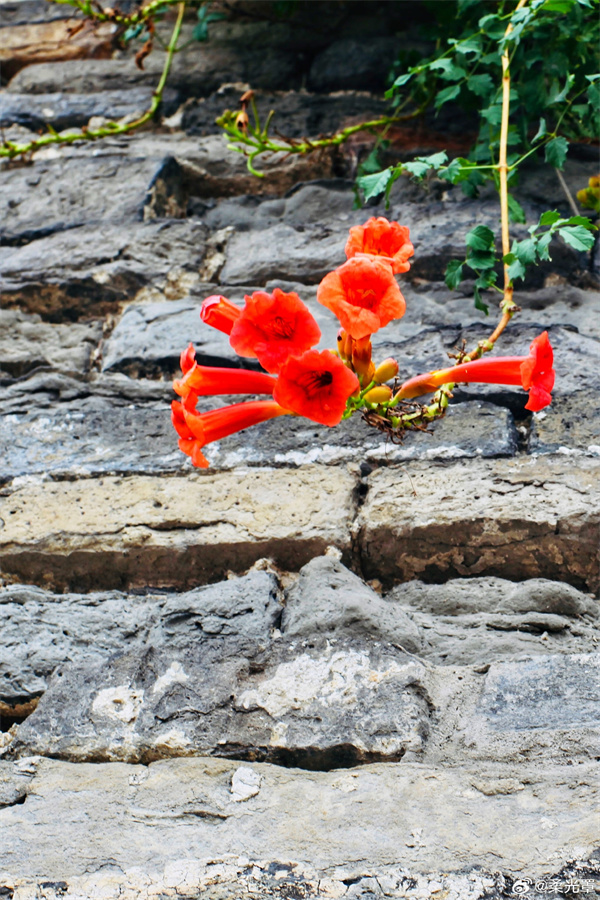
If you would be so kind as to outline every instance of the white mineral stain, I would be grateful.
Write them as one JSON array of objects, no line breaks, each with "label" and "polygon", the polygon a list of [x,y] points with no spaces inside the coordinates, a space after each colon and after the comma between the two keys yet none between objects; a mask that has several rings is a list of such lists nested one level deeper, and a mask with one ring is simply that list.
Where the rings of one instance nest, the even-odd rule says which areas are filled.
[{"label": "white mineral stain", "polygon": [[127,724],[132,724],[137,718],[143,702],[143,690],[133,690],[125,684],[99,691],[92,705],[92,712],[98,715],[103,715]]},{"label": "white mineral stain", "polygon": [[242,766],[237,769],[232,777],[230,790],[234,801],[239,802],[245,801],[259,793],[262,780],[262,776],[249,767]]},{"label": "white mineral stain", "polygon": [[356,702],[359,688],[375,689],[380,682],[408,671],[410,665],[401,666],[393,661],[386,670],[373,670],[368,655],[354,651],[340,651],[332,654],[329,659],[315,659],[305,654],[288,663],[283,663],[278,666],[272,678],[263,682],[253,689],[244,692],[239,698],[238,705],[245,709],[256,707],[264,708],[272,717],[277,718],[294,709],[299,709],[314,700],[324,706],[339,705],[350,705]]},{"label": "white mineral stain", "polygon": [[180,662],[173,662],[162,676],[158,678],[153,687],[153,694],[161,692],[165,690],[173,684],[178,683],[184,683],[189,680],[189,676],[184,670]]}]

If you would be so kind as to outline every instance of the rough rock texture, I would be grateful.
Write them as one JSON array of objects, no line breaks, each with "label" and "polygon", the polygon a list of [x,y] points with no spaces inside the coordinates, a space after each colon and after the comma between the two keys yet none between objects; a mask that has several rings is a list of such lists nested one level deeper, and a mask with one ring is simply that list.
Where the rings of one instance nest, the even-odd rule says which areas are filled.
[{"label": "rough rock texture", "polygon": [[[110,900],[272,898],[505,900],[521,892],[538,900],[600,891],[597,760],[600,725],[598,682],[599,560],[597,373],[600,335],[599,250],[584,255],[555,240],[549,261],[531,270],[514,295],[521,309],[498,344],[497,354],[525,355],[533,337],[547,329],[556,353],[555,401],[532,416],[519,388],[485,385],[457,387],[450,411],[428,434],[410,434],[398,445],[357,419],[334,429],[286,416],[207,446],[208,472],[196,471],[178,448],[168,409],[181,352],[192,340],[200,363],[241,366],[224,335],[200,324],[198,309],[207,294],[222,293],[239,303],[255,289],[296,291],[307,302],[322,331],[321,347],[335,347],[338,323],[315,299],[320,278],[343,261],[348,227],[385,214],[409,226],[416,251],[410,271],[399,279],[408,311],[372,337],[376,360],[394,355],[403,377],[445,365],[450,355],[487,337],[496,323],[493,297],[488,318],[474,308],[472,282],[450,292],[442,279],[448,259],[464,257],[464,234],[478,223],[498,231],[498,201],[491,187],[467,200],[458,186],[399,178],[387,213],[383,200],[355,210],[355,177],[374,145],[369,131],[322,153],[257,159],[265,178],[252,176],[243,157],[228,150],[215,119],[252,86],[262,120],[274,108],[271,133],[312,139],[385,112],[384,75],[398,52],[407,60],[430,53],[415,27],[429,16],[420,2],[273,4],[236,0],[210,28],[207,44],[189,43],[176,57],[159,118],[137,133],[83,144],[45,147],[24,164],[0,164],[0,835],[0,897],[12,900]],[[21,142],[50,126],[59,130],[134,114],[147,107],[165,57],[158,47],[139,69],[108,26],[59,41],[77,11],[36,0],[1,5],[0,123],[7,138]],[[379,151],[383,166],[443,149],[467,155],[476,122],[450,106],[416,124],[398,122]],[[519,239],[549,206],[571,215],[555,171],[536,163],[524,167],[514,191],[528,219],[510,233]],[[563,176],[573,197],[598,170],[593,148],[571,145]],[[204,398],[207,411],[237,398]],[[172,13],[157,27],[164,42]],[[184,45],[196,22],[184,21]]]}]

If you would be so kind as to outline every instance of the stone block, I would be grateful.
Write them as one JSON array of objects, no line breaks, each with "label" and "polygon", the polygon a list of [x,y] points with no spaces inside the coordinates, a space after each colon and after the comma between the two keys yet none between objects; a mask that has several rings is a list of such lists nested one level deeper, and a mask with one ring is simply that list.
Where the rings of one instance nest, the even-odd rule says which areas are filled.
[{"label": "stone block", "polygon": [[354,512],[355,475],[342,468],[309,466],[297,471],[258,468],[219,473],[191,473],[186,477],[132,476],[53,482],[35,479],[0,498],[0,542],[1,574],[63,590],[93,590],[99,583],[108,588],[141,587],[168,587],[187,588],[222,577],[229,570],[243,572],[259,558],[270,556],[283,568],[296,570],[331,545],[337,546],[348,560],[350,552],[350,527]]},{"label": "stone block", "polygon": [[9,375],[18,378],[40,367],[51,367],[64,371],[85,374],[89,372],[92,355],[99,343],[102,336],[102,322],[98,321],[65,325],[53,325],[42,322],[38,315],[29,315],[18,310],[0,309],[0,373],[4,376]]},{"label": "stone block", "polygon": [[281,615],[274,576],[263,571],[255,571],[243,576],[180,594],[156,593],[130,594],[114,591],[97,591],[87,594],[54,594],[33,586],[17,585],[0,588],[0,605],[4,625],[0,639],[0,700],[10,704],[26,701],[43,693],[54,670],[69,663],[91,666],[111,656],[142,648],[149,640],[157,647],[176,649],[197,647],[206,659],[255,651],[262,644],[269,643],[271,631]]},{"label": "stone block", "polygon": [[[570,860],[589,860],[597,841],[597,777],[592,765],[546,767],[543,774],[524,763],[519,777],[508,777],[489,767],[438,768],[419,764],[376,764],[350,771],[306,772],[257,763],[243,764],[227,760],[194,758],[155,762],[148,767],[116,763],[76,764],[37,758],[14,763],[0,763],[2,782],[18,777],[25,782],[25,802],[0,810],[3,839],[2,883],[37,890],[40,881],[63,882],[64,896],[116,899],[126,891],[135,897],[147,890],[149,883],[166,898],[202,893],[212,900],[224,900],[243,891],[253,900],[283,893],[338,897],[379,880],[367,896],[379,899],[392,892],[413,900],[438,893],[437,883],[455,900],[501,900],[507,881],[491,874],[500,871],[510,879],[558,874]],[[241,769],[254,772],[258,793],[241,802],[232,788]],[[575,882],[598,867],[592,859],[589,865],[573,872]]]},{"label": "stone block", "polygon": [[140,650],[92,664],[58,668],[34,713],[20,727],[7,752],[18,755],[48,755],[74,761],[108,761],[147,762],[172,756],[220,756],[321,770],[380,760],[417,759],[423,756],[430,730],[430,702],[425,681],[426,668],[391,647],[362,642],[313,638],[289,643],[278,640],[269,648],[247,647],[245,653],[221,640],[217,647],[188,633],[180,650],[166,642],[159,650],[149,645]]},{"label": "stone block", "polygon": [[487,461],[414,463],[406,470],[394,466],[374,472],[369,478],[369,492],[360,513],[358,538],[364,574],[386,582],[418,579],[435,582],[458,576],[494,575],[512,580],[541,577],[564,581],[592,591],[598,589],[598,549],[600,542],[596,494],[599,462],[588,458],[575,468],[565,458],[539,457]]}]

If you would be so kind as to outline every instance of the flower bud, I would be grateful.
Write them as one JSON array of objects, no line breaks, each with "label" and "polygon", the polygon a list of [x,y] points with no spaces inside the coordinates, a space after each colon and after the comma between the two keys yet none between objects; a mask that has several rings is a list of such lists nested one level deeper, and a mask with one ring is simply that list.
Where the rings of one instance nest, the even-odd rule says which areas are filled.
[{"label": "flower bud", "polygon": [[[371,358],[372,349],[371,344],[370,335],[360,339],[354,339],[352,343],[352,365],[355,371],[361,378],[363,384],[368,384],[372,378],[375,368]],[[369,376],[367,381],[366,376]]]},{"label": "flower bud", "polygon": [[384,383],[391,380],[397,376],[399,371],[399,366],[396,360],[392,358],[387,358],[377,367],[373,376],[373,380],[380,384]]},{"label": "flower bud", "polygon": [[246,133],[249,123],[249,118],[247,113],[244,109],[238,113],[236,117],[235,124],[236,128],[245,133]]},{"label": "flower bud", "polygon": [[352,355],[352,339],[344,329],[340,329],[337,336],[337,349],[341,359],[345,362],[351,361]]},{"label": "flower bud", "polygon": [[392,390],[386,385],[378,385],[367,392],[364,398],[368,403],[377,404],[384,403],[390,400],[392,396]]}]

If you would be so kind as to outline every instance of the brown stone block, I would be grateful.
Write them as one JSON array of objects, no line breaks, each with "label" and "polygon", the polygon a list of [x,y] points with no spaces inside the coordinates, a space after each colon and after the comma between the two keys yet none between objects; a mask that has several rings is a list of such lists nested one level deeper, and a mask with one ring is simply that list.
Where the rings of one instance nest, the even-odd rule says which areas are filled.
[{"label": "brown stone block", "polygon": [[195,473],[185,477],[107,477],[99,479],[26,484],[0,500],[0,573],[5,576],[62,590],[153,586],[186,588],[222,578],[228,570],[243,571],[261,557],[271,557],[282,567],[295,570],[333,544],[340,549],[347,560],[350,552],[350,527],[354,511],[355,478],[348,470],[314,466],[302,470],[258,469],[216,473]]},{"label": "brown stone block", "polygon": [[416,463],[409,469],[397,467],[377,470],[370,478],[370,488],[359,518],[363,574],[389,582],[417,579],[436,583],[458,576],[496,575],[513,581],[537,577],[550,578],[594,591],[599,587],[600,459],[555,457],[503,459],[487,461]]},{"label": "brown stone block", "polygon": [[2,29],[0,43],[0,60],[3,70],[3,76],[9,79],[21,69],[31,64],[87,58],[107,58],[111,55],[114,30],[114,26],[108,23],[95,25],[76,19],[64,19],[52,21],[18,25]]}]

